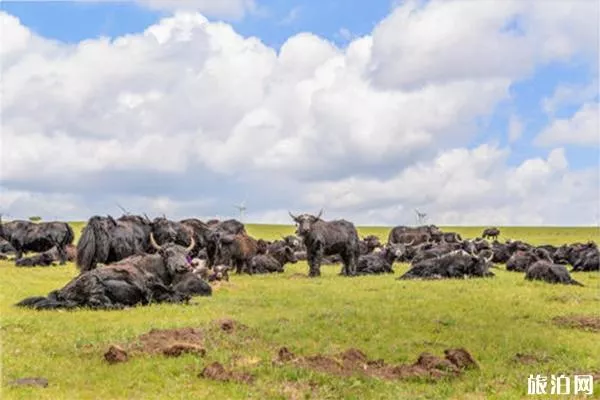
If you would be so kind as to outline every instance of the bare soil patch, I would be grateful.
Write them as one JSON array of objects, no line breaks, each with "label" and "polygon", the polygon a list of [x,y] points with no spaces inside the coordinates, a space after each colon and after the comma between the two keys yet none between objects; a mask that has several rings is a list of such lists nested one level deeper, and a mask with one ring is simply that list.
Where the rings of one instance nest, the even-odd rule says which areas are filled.
[{"label": "bare soil patch", "polygon": [[215,329],[230,334],[247,329],[247,326],[237,321],[230,318],[224,318],[210,322],[210,329],[188,327],[169,329],[151,329],[149,332],[142,334],[134,340],[125,344],[111,344],[104,354],[104,358],[108,363],[113,364],[128,361],[132,355],[143,353],[152,355],[159,354],[169,357],[178,357],[184,354],[194,354],[202,357],[206,356],[205,340],[210,340]]},{"label": "bare soil patch", "polygon": [[216,324],[219,328],[221,330],[224,332],[229,333],[233,333],[239,330],[243,330],[247,329],[247,326],[235,320],[228,318],[224,318],[213,321],[213,324]]},{"label": "bare soil patch", "polygon": [[553,318],[552,320],[556,325],[580,329],[588,331],[596,332],[600,332],[600,316],[584,315],[571,315],[569,316],[562,316]]},{"label": "bare soil patch", "polygon": [[273,362],[276,366],[289,363],[321,372],[346,377],[354,375],[362,375],[389,380],[404,379],[416,377],[436,380],[444,377],[457,376],[461,374],[464,369],[479,368],[476,362],[467,350],[461,348],[445,350],[445,359],[440,358],[429,353],[422,353],[415,363],[407,365],[387,365],[383,359],[371,360],[360,350],[353,348],[332,356],[328,356],[320,354],[302,357],[297,356],[284,346],[278,352],[277,356]]},{"label": "bare soil patch", "polygon": [[202,329],[186,327],[187,328],[165,329],[153,329],[148,332],[141,335],[134,341],[121,346],[114,344],[110,345],[104,356],[105,360],[111,364],[129,361],[130,355],[142,353],[151,354],[161,354],[168,357],[177,357],[189,353],[198,355],[202,357],[207,353],[204,347],[204,335]]},{"label": "bare soil patch", "polygon": [[220,381],[226,381],[224,382],[232,381],[242,383],[252,383],[255,379],[253,375],[248,373],[236,371],[228,370],[221,364],[218,362],[213,362],[204,368],[198,377]]}]

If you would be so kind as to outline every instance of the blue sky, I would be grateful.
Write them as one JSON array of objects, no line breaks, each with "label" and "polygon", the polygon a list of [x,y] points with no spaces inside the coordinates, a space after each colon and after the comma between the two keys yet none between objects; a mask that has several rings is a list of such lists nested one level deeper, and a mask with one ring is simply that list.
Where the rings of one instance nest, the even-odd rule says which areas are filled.
[{"label": "blue sky", "polygon": [[[535,143],[535,138],[559,119],[569,120],[587,103],[598,104],[598,93],[558,102],[552,113],[545,111],[544,101],[552,98],[556,91],[564,87],[589,88],[598,77],[597,64],[579,53],[572,57],[538,64],[528,72],[512,78],[508,91],[509,96],[494,103],[489,112],[478,116],[465,125],[455,124],[444,134],[462,136],[461,130],[476,128],[465,142],[456,143],[470,150],[489,143],[509,150],[505,168],[516,168],[526,160],[538,158],[545,160],[553,148],[562,147],[571,172],[597,170],[599,158],[598,147],[565,140],[554,145],[541,146]],[[302,32],[309,32],[333,43],[342,50],[355,39],[372,34],[374,28],[394,11],[399,2],[383,1],[335,0],[290,2],[280,0],[256,1],[257,9],[247,11],[242,18],[224,17],[225,22],[231,25],[236,32],[244,37],[256,36],[267,46],[277,51],[290,37]],[[18,18],[21,24],[40,37],[56,40],[67,45],[104,36],[113,39],[130,34],[138,34],[172,14],[173,10],[152,8],[136,2],[111,3],[105,2],[47,2],[3,1],[0,5],[5,12]],[[382,158],[380,163],[370,161],[361,168],[364,176],[378,175],[382,179],[390,179],[401,172],[396,170],[400,164]],[[529,33],[523,18],[519,16],[505,20],[504,28],[525,35]],[[247,195],[236,192],[236,179],[222,185],[222,194],[228,203]],[[406,155],[406,160],[416,161],[420,157],[429,157],[431,162],[436,153],[448,149],[432,147],[428,149],[421,149]],[[22,191],[32,189],[26,180],[5,177],[2,184],[10,189]],[[189,171],[171,181],[165,177],[164,191],[190,198],[172,183],[189,175]],[[280,194],[273,192],[273,201],[258,201],[264,205],[266,213],[281,206],[278,202]],[[334,180],[346,178],[346,164],[341,164],[329,177]],[[521,134],[509,141],[510,120],[519,123]],[[219,181],[218,175],[198,177],[198,182],[209,182],[215,186]],[[138,172],[132,170],[123,181],[135,180]],[[46,183],[35,190],[52,191],[52,185]],[[142,184],[139,195],[147,195],[152,191]],[[221,16],[209,15],[209,21],[221,20]],[[107,176],[94,178],[99,182],[107,182]],[[361,176],[361,171],[357,170],[355,176]],[[429,2],[420,2],[424,8]],[[244,186],[243,193],[250,189]]]}]

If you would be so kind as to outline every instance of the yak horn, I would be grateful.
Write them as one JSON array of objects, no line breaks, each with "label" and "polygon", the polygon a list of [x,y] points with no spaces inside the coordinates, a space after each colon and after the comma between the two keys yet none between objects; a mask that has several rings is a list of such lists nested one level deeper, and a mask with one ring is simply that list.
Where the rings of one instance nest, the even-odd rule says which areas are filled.
[{"label": "yak horn", "polygon": [[321,209],[316,217],[318,219],[320,218],[323,213],[323,209]]},{"label": "yak horn", "polygon": [[410,243],[406,243],[405,246],[412,246],[414,244],[415,240],[414,238]]},{"label": "yak horn", "polygon": [[297,217],[292,214],[292,213],[288,211],[289,214],[293,220],[297,220]]},{"label": "yak horn", "polygon": [[161,246],[158,245],[153,235],[153,232],[151,232],[150,235],[150,242],[153,247],[157,250],[161,250]]},{"label": "yak horn", "polygon": [[191,243],[186,249],[186,253],[188,253],[194,248],[196,243],[193,235],[190,235]]}]

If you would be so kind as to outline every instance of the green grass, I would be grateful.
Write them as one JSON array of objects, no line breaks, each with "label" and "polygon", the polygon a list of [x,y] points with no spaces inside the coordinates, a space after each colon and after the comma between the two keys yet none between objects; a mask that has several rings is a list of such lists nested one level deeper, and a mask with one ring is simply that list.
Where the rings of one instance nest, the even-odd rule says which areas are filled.
[{"label": "green grass", "polygon": [[[523,280],[523,274],[496,269],[494,279],[445,281],[395,281],[395,277],[407,270],[407,265],[396,265],[396,275],[350,278],[338,277],[340,266],[324,266],[322,278],[304,279],[292,275],[308,271],[305,263],[288,266],[284,274],[248,277],[232,275],[230,284],[216,291],[212,298],[195,298],[190,305],[156,305],[120,311],[92,311],[56,312],[18,309],[12,305],[26,296],[43,295],[62,286],[77,273],[74,266],[47,268],[20,269],[7,262],[0,262],[0,303],[2,347],[2,398],[69,399],[147,399],[162,398],[185,399],[253,399],[287,398],[291,392],[286,387],[295,386],[295,395],[310,394],[319,399],[405,399],[476,398],[507,399],[527,397],[527,377],[531,374],[569,374],[600,371],[600,350],[598,333],[556,326],[551,321],[552,317],[573,314],[600,316],[600,273],[579,273],[575,276],[585,287],[557,286]],[[383,358],[389,363],[412,363],[422,351],[443,355],[443,350],[452,347],[466,347],[482,367],[458,378],[432,383],[417,380],[392,382],[360,377],[340,378],[289,366],[277,367],[270,364],[277,349],[284,345],[297,354],[334,353],[353,346],[360,349],[373,359]],[[109,344],[127,342],[153,328],[200,327],[222,317],[230,317],[248,326],[249,331],[209,344],[205,358],[189,355],[172,359],[156,356],[136,357],[124,364],[108,365],[102,358]],[[536,244],[599,240],[598,231],[591,228],[502,228],[502,239],[520,239]],[[196,377],[204,366],[215,360],[229,366],[236,354],[261,359],[260,364],[238,368],[254,373],[257,378],[255,384],[221,383]],[[273,238],[293,232],[292,226],[247,225],[249,233],[256,237]],[[6,386],[8,381],[27,376],[40,376],[49,379],[49,387],[43,389]],[[530,365],[514,363],[515,353],[531,354],[549,361]],[[360,228],[361,235],[375,234],[386,240],[389,228]],[[478,236],[483,228],[443,228],[456,231],[467,237]],[[83,224],[73,223],[78,236]]]}]

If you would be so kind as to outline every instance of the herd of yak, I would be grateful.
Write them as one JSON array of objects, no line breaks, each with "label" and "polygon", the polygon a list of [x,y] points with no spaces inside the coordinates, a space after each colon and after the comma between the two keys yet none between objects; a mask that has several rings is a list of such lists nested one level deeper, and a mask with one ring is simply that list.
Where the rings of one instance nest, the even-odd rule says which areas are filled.
[{"label": "herd of yak", "polygon": [[[491,277],[495,275],[490,269],[497,263],[506,264],[506,270],[525,273],[525,279],[565,284],[582,285],[571,277],[570,272],[600,270],[599,250],[595,242],[567,244],[557,247],[550,245],[535,246],[518,240],[497,241],[500,230],[492,228],[485,229],[481,237],[469,240],[454,232],[444,232],[434,225],[414,227],[398,226],[391,230],[385,245],[375,236],[360,238],[353,223],[345,220],[326,221],[321,219],[322,211],[318,214],[290,215],[296,225],[296,234],[273,241],[253,238],[247,232],[244,225],[235,219],[202,221],[192,218],[174,222],[163,216],[150,220],[147,216],[125,215],[119,218],[94,216],[87,222],[76,245],[72,228],[65,222],[34,223],[27,221],[0,222],[0,258],[14,259],[17,266],[46,266],[75,261],[80,273],[62,288],[51,292],[47,296],[29,297],[16,305],[38,309],[89,307],[107,309],[164,302],[184,303],[194,296],[209,296],[213,293],[210,282],[229,279],[229,270],[250,274],[283,272],[286,264],[306,259],[310,277],[320,276],[322,264],[342,264],[340,275],[347,276],[393,273],[394,262],[410,262],[410,269],[397,279],[437,279]],[[39,253],[30,257],[22,256],[28,252]],[[569,273],[565,265],[573,267]]]}]

